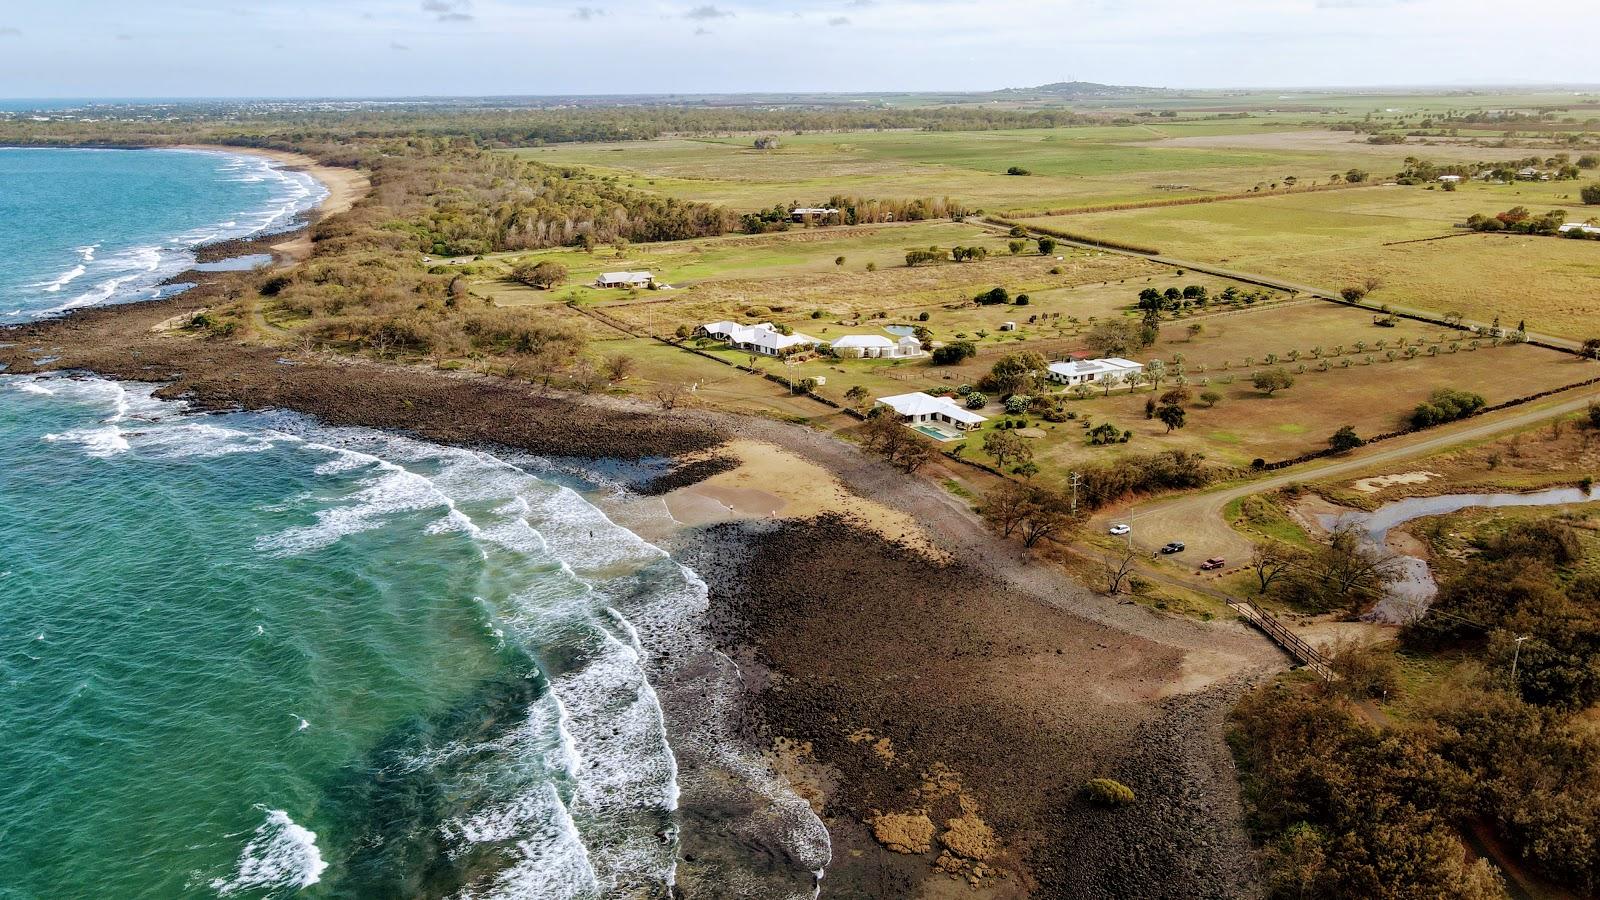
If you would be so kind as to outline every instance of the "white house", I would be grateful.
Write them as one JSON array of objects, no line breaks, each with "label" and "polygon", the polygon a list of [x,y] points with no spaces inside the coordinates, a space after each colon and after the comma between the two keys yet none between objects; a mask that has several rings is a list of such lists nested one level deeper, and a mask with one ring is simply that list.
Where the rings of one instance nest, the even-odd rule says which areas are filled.
[{"label": "white house", "polygon": [[1517,171],[1516,176],[1519,180],[1542,181],[1547,181],[1550,177],[1548,173],[1534,167],[1526,167]]},{"label": "white house", "polygon": [[729,320],[702,325],[699,332],[725,342],[733,349],[759,353],[764,355],[777,356],[792,348],[817,345],[823,343],[818,339],[801,333],[783,334],[771,323],[761,323],[753,325],[743,325]]},{"label": "white house", "polygon": [[791,210],[792,222],[801,223],[808,219],[815,220],[828,220],[838,216],[841,211],[836,208],[796,208]]},{"label": "white house", "polygon": [[969,430],[986,422],[987,418],[970,411],[949,398],[936,397],[920,392],[877,398],[876,405],[890,409],[908,424],[934,421],[948,424],[961,431]]},{"label": "white house", "polygon": [[1437,181],[1443,183],[1459,183],[1462,179],[1462,177],[1458,175],[1442,175],[1437,177]]},{"label": "white house", "polygon": [[1558,233],[1564,233],[1576,231],[1588,235],[1600,235],[1600,226],[1580,223],[1568,223],[1558,226]]},{"label": "white house", "polygon": [[1142,373],[1145,368],[1142,364],[1118,357],[1089,360],[1074,360],[1052,363],[1048,367],[1048,375],[1051,380],[1068,386],[1101,382],[1113,376],[1118,376],[1125,380],[1128,375]]},{"label": "white house", "polygon": [[597,287],[608,288],[627,288],[631,287],[648,288],[654,283],[653,273],[649,271],[626,272],[605,272],[598,276],[595,283]]},{"label": "white house", "polygon": [[920,357],[923,353],[921,341],[913,335],[902,336],[895,340],[879,335],[846,335],[831,342],[831,349],[834,355],[844,358],[909,358]]}]

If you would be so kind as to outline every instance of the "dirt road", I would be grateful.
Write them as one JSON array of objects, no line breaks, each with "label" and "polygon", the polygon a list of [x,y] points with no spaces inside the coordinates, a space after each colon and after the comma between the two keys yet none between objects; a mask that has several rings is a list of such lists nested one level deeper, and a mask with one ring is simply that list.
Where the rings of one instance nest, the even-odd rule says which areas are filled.
[{"label": "dirt road", "polygon": [[[1600,399],[1600,393],[1591,389],[1551,402],[1528,405],[1389,441],[1367,451],[1289,468],[1266,478],[1134,507],[1131,513],[1135,544],[1149,552],[1171,540],[1182,540],[1188,547],[1183,554],[1163,559],[1162,568],[1191,569],[1204,559],[1217,555],[1241,564],[1248,559],[1253,544],[1230,527],[1223,517],[1224,507],[1238,498],[1279,488],[1292,483],[1324,479],[1432,453],[1453,445],[1498,434],[1586,408],[1588,404]],[[1096,518],[1096,525],[1130,521],[1130,511],[1125,507],[1106,510]]]}]

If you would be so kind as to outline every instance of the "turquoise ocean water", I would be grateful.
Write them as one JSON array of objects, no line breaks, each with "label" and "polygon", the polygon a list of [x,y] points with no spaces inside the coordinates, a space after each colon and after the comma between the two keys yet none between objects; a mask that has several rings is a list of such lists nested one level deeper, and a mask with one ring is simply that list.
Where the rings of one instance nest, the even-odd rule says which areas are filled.
[{"label": "turquoise ocean water", "polygon": [[[285,412],[201,414],[151,396],[152,388],[81,375],[0,376],[0,878],[0,897],[662,897],[677,878],[686,828],[715,854],[726,896],[809,896],[809,872],[827,864],[826,836],[804,805],[729,739],[721,706],[737,673],[697,631],[707,594],[699,577],[606,516],[569,476],[556,476],[542,460],[515,460],[359,429],[333,429]],[[0,273],[0,313],[26,319],[123,273],[90,265],[146,246],[181,255],[189,235],[278,219],[289,189],[270,174],[209,154],[0,151],[0,206],[62,210],[47,222],[0,217],[0,239],[25,249],[22,271]],[[89,159],[138,176],[146,191],[86,196],[75,187],[101,177]],[[146,273],[89,302],[115,302],[150,291]],[[100,250],[57,292],[43,289],[76,267],[71,254],[91,244]],[[721,813],[682,822],[686,794]],[[18,159],[32,182],[12,195]],[[204,186],[188,193],[174,185],[192,177]]]},{"label": "turquoise ocean water", "polygon": [[208,151],[151,151],[0,148],[0,233],[7,249],[6,265],[0,267],[0,322],[21,320],[93,304],[157,297],[160,283],[190,266],[198,244],[282,230],[327,194],[308,174],[286,171],[262,158]]}]

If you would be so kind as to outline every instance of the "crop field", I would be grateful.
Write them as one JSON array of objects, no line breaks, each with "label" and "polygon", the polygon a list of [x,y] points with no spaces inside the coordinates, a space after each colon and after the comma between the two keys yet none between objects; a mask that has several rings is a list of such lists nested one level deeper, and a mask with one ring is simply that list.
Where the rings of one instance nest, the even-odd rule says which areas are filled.
[{"label": "crop field", "polygon": [[1443,313],[1453,311],[1483,322],[1500,316],[1507,324],[1526,319],[1532,330],[1581,340],[1594,335],[1600,316],[1600,244],[1547,237],[1472,234],[1452,227],[1476,212],[1491,214],[1520,205],[1537,213],[1556,208],[1567,209],[1571,219],[1582,220],[1584,207],[1575,200],[1573,182],[1497,186],[1473,184],[1453,193],[1416,187],[1378,187],[1187,206],[1037,218],[1027,222],[1157,247],[1170,256],[1280,277],[1333,291],[1375,276],[1383,285],[1371,301]]},{"label": "crop field", "polygon": [[[612,175],[641,190],[753,211],[785,203],[816,204],[836,195],[891,198],[948,197],[988,211],[1043,210],[1247,191],[1292,175],[1309,182],[1356,166],[1378,172],[1398,171],[1409,150],[1402,147],[1375,148],[1344,134],[1344,140],[1307,148],[1226,144],[1228,134],[1260,134],[1262,124],[1215,121],[982,132],[862,132],[785,135],[779,150],[755,151],[748,136],[708,139],[676,139],[536,148],[514,152],[552,165],[578,165]],[[1218,138],[1218,146],[1187,146],[1189,138]],[[1031,171],[1027,178],[1004,174],[1012,165]],[[1280,129],[1294,127],[1276,123],[1264,127]]]}]

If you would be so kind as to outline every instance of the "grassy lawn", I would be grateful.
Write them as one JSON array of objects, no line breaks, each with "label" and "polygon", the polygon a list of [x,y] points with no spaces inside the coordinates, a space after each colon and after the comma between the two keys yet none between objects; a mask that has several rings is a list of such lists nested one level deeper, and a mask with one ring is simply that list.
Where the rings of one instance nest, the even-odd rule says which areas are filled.
[{"label": "grassy lawn", "polygon": [[[1171,255],[1277,276],[1334,290],[1376,275],[1384,285],[1371,300],[1440,312],[1457,311],[1474,320],[1489,321],[1499,315],[1508,325],[1525,319],[1534,330],[1583,340],[1600,330],[1600,244],[1547,237],[1470,234],[1452,227],[1476,212],[1492,214],[1521,204],[1536,212],[1563,207],[1574,221],[1586,217],[1585,208],[1575,198],[1575,182],[1505,185],[1468,185],[1453,193],[1416,187],[1380,187],[1179,207],[1039,218],[1031,222],[1157,247]],[[1457,235],[1442,240],[1400,243],[1444,235]]]}]

